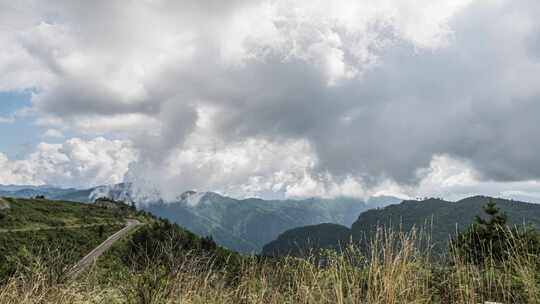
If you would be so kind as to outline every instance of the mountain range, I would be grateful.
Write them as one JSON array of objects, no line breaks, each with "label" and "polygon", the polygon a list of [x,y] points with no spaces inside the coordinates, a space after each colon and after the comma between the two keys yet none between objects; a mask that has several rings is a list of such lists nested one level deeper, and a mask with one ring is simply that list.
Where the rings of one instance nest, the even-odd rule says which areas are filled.
[{"label": "mountain range", "polygon": [[86,189],[68,189],[46,186],[0,186],[0,196],[24,198],[44,196],[50,199],[83,202],[92,202],[99,197],[107,197],[128,202],[137,202],[140,208],[158,216],[172,221],[201,236],[210,236],[221,246],[243,253],[261,253],[265,255],[300,255],[310,250],[323,248],[336,249],[352,239],[355,243],[368,238],[380,227],[391,228],[395,230],[410,231],[413,227],[420,228],[428,233],[434,246],[440,248],[447,246],[447,242],[451,236],[471,223],[476,215],[482,215],[482,206],[492,199],[502,211],[506,213],[511,224],[526,224],[540,228],[540,205],[511,200],[481,196],[475,196],[453,202],[435,198],[420,200],[403,200],[393,197],[373,197],[366,201],[346,197],[332,199],[312,198],[300,200],[265,200],[256,198],[236,199],[211,192],[186,191],[170,202],[160,199],[158,193],[140,194],[129,184],[117,184]]},{"label": "mountain range", "polygon": [[421,200],[408,200],[381,208],[371,209],[361,213],[350,227],[339,227],[332,225],[320,225],[301,227],[286,231],[273,241],[263,247],[262,255],[297,255],[322,248],[333,249],[340,248],[345,243],[351,240],[357,243],[368,240],[381,228],[388,230],[408,232],[415,228],[423,231],[425,236],[429,236],[431,245],[436,249],[443,249],[447,247],[450,238],[470,225],[477,215],[483,217],[483,206],[490,200],[494,202],[499,209],[507,215],[509,224],[531,226],[540,229],[540,204],[482,196],[474,196],[454,202],[433,198]]},{"label": "mountain range", "polygon": [[354,222],[360,213],[373,208],[379,208],[402,201],[394,197],[373,197],[365,201],[359,199],[346,197],[331,199],[312,198],[300,200],[265,200],[256,198],[236,199],[211,192],[201,192],[189,191],[185,192],[172,201],[162,201],[157,193],[152,193],[142,196],[128,183],[108,186],[103,186],[87,189],[65,189],[49,187],[0,186],[0,196],[27,198],[42,195],[50,199],[83,202],[92,202],[99,197],[103,197],[130,202],[135,201],[141,209],[148,211],[157,216],[168,219],[201,236],[210,236],[221,246],[243,253],[260,253],[264,245],[275,239],[282,233],[293,228],[324,223],[331,223],[348,226]]}]

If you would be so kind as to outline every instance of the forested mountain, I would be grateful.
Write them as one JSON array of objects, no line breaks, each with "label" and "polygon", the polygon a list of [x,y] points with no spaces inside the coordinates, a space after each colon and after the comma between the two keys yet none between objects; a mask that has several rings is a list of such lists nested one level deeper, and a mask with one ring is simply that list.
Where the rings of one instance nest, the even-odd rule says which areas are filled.
[{"label": "forested mountain", "polygon": [[[449,239],[472,223],[476,215],[484,216],[482,207],[492,200],[500,210],[506,214],[511,225],[530,225],[540,229],[540,204],[528,203],[518,201],[480,196],[475,196],[453,202],[433,198],[422,200],[406,200],[399,204],[390,205],[383,208],[371,209],[361,213],[350,229],[353,242],[357,243],[370,239],[376,232],[378,228],[383,228],[407,232],[414,228],[422,232],[424,239],[429,237],[432,245],[439,249],[445,249]],[[325,248],[341,243],[345,232],[344,228],[338,231],[333,227],[322,225],[294,229],[281,234],[278,239],[265,246],[264,254],[274,255],[270,248],[279,248],[279,252],[297,252],[298,243],[306,245],[305,239],[322,239],[321,244],[325,244]],[[309,245],[318,244],[312,241]],[[304,242],[299,238],[305,238]]]},{"label": "forested mountain", "polygon": [[265,256],[281,256],[285,255],[296,256],[305,256],[315,253],[310,250],[331,249],[338,251],[345,248],[350,242],[351,232],[349,228],[336,224],[325,223],[321,224],[301,227],[288,230],[280,235],[277,239],[267,244],[263,247],[262,254]]},{"label": "forested mountain", "polygon": [[530,225],[540,228],[540,204],[528,203],[518,201],[482,196],[474,196],[454,202],[445,201],[440,199],[428,199],[420,201],[412,200],[404,201],[400,204],[388,206],[382,209],[370,210],[361,214],[351,227],[353,240],[359,240],[375,231],[378,226],[392,227],[392,229],[408,231],[413,227],[423,230],[430,235],[434,245],[441,246],[446,246],[448,239],[471,224],[477,215],[484,216],[483,207],[491,200],[496,203],[497,207],[508,216],[509,224],[516,225]]},{"label": "forested mountain", "polygon": [[0,192],[0,196],[28,198],[42,195],[49,199],[64,200],[83,202],[92,202],[99,197],[108,197],[115,200],[137,203],[139,207],[160,217],[165,218],[186,228],[201,236],[210,236],[220,245],[242,253],[259,253],[262,249],[263,245],[275,239],[282,233],[289,229],[309,225],[325,223],[332,223],[349,226],[355,221],[360,213],[372,208],[376,208],[399,202],[398,198],[385,196],[371,198],[366,202],[359,199],[349,198],[324,199],[314,198],[299,200],[264,200],[255,198],[241,199],[236,199],[210,192],[200,192],[188,191],[179,196],[176,200],[165,202],[159,198],[158,194],[146,194],[142,196],[133,189],[131,184],[126,183],[85,189],[63,189],[51,187],[24,187],[4,186],[4,192]]},{"label": "forested mountain", "polygon": [[263,245],[273,240],[288,229],[304,226],[325,223],[333,223],[350,226],[360,213],[371,208],[376,208],[397,201],[394,197],[372,203],[366,203],[360,200],[348,198],[292,200],[265,200],[252,198],[239,200],[219,195],[211,192],[205,193],[186,192],[177,202],[150,204],[144,208],[152,213],[175,222],[200,235],[210,235],[221,245],[245,253],[259,253],[262,249]]}]

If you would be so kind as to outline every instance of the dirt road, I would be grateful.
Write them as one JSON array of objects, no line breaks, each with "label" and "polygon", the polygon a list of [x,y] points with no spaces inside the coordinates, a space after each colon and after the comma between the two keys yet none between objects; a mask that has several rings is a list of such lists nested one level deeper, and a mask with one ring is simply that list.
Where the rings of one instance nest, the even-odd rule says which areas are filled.
[{"label": "dirt road", "polygon": [[88,254],[84,257],[75,265],[72,268],[68,273],[68,277],[72,279],[76,278],[79,275],[88,267],[95,263],[96,260],[117,241],[139,225],[141,225],[140,221],[130,219],[126,221],[126,226],[122,229],[115,233],[105,240],[105,241],[95,248]]}]

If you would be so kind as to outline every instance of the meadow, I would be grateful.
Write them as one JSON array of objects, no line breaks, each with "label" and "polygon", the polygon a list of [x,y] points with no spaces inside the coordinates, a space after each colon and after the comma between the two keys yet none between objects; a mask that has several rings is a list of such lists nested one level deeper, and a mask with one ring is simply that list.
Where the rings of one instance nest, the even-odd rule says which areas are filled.
[{"label": "meadow", "polygon": [[449,250],[448,257],[432,257],[429,248],[419,244],[419,234],[414,231],[408,233],[381,231],[368,254],[352,246],[338,253],[330,251],[304,259],[292,258],[271,259],[253,256],[249,257],[201,254],[200,245],[198,250],[177,252],[172,250],[174,237],[163,239],[159,248],[140,248],[139,252],[130,252],[131,258],[121,261],[130,245],[126,242],[111,252],[89,272],[74,281],[51,281],[49,269],[55,265],[36,256],[35,268],[18,272],[7,280],[0,288],[0,303],[204,303],[420,303],[482,303],[488,301],[506,303],[536,303],[540,302],[539,257],[536,253],[524,251],[518,239],[507,248],[513,251],[509,258],[502,261],[487,256],[481,265],[469,262],[455,250]]}]

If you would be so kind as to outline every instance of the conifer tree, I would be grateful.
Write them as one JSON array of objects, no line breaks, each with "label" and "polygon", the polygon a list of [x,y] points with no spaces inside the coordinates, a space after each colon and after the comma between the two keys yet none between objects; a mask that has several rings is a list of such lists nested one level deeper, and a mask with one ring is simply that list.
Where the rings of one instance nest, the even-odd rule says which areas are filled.
[{"label": "conifer tree", "polygon": [[487,216],[486,219],[476,215],[474,223],[465,231],[457,236],[457,239],[453,242],[459,254],[465,258],[470,262],[477,264],[483,264],[486,259],[496,261],[500,261],[506,258],[508,253],[507,246],[509,243],[508,237],[512,235],[507,225],[507,217],[505,213],[500,212],[500,210],[491,199],[483,208]]}]

